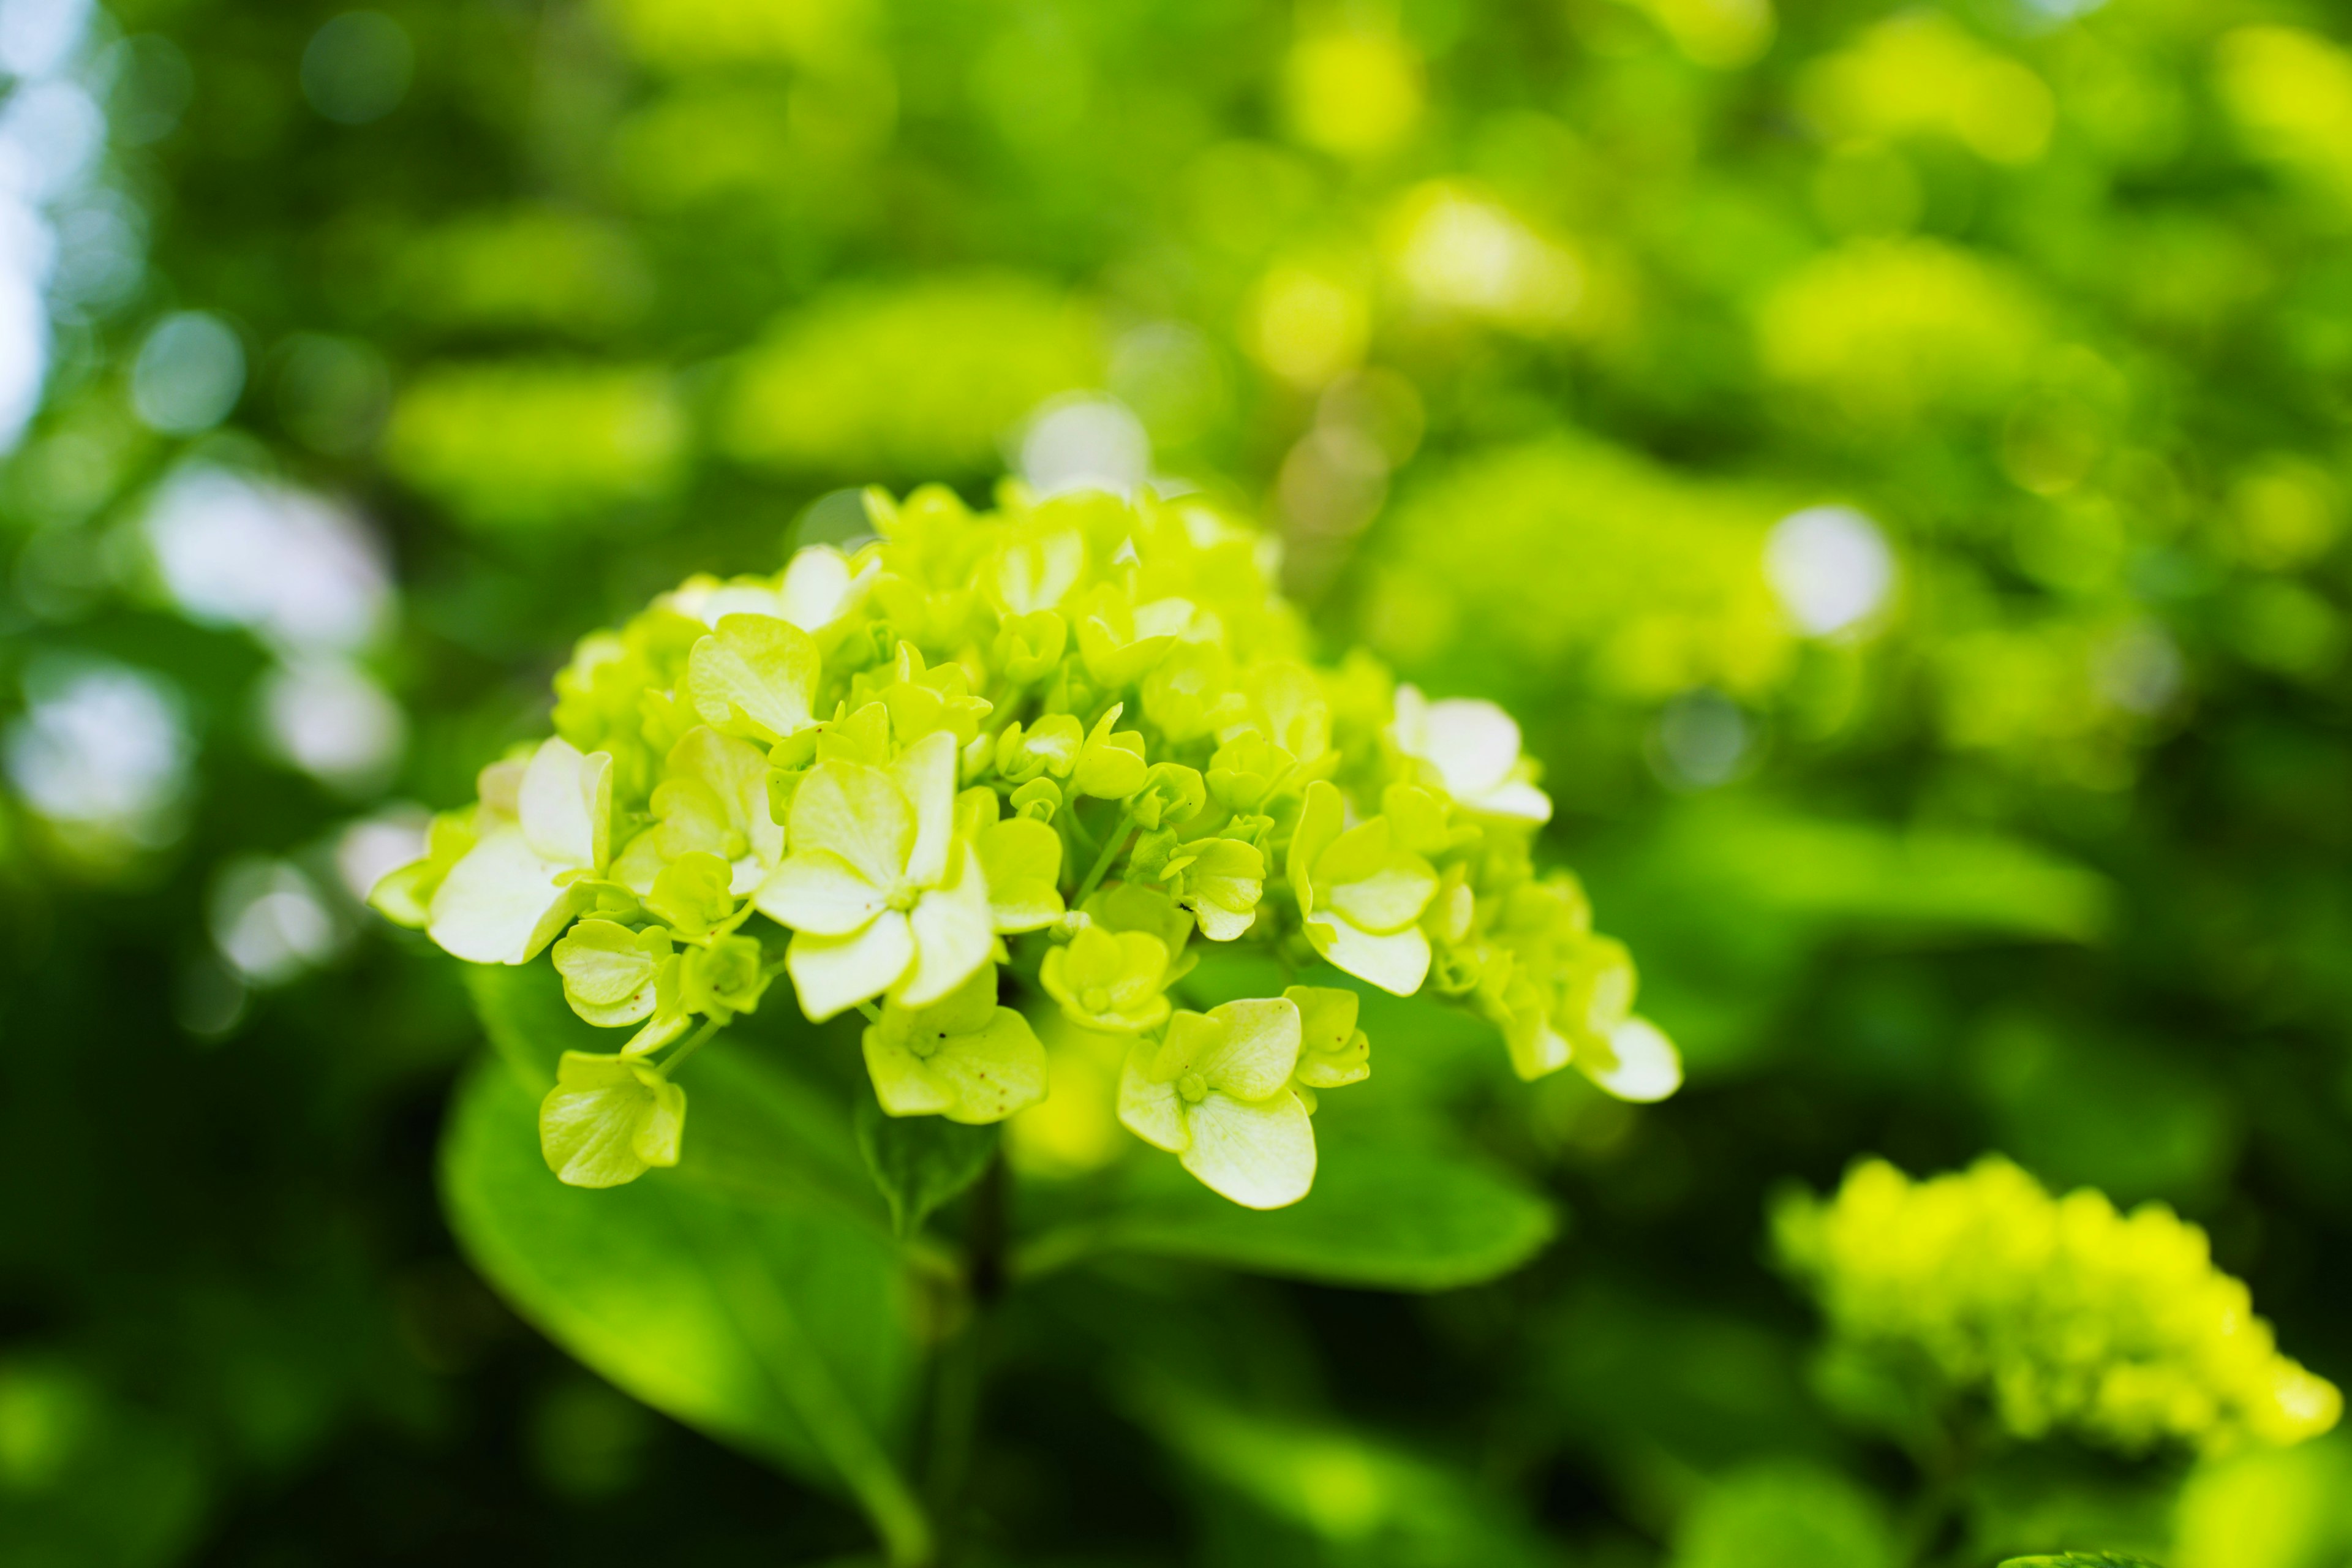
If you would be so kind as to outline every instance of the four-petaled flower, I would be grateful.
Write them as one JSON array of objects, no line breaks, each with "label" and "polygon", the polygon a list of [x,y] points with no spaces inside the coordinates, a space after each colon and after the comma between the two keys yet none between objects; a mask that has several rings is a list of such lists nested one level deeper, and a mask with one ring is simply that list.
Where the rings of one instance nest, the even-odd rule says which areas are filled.
[{"label": "four-petaled flower", "polygon": [[987,890],[976,859],[953,833],[956,750],[951,736],[937,731],[910,746],[885,769],[844,762],[819,762],[803,779],[790,806],[786,857],[754,896],[759,910],[796,932],[787,953],[787,966],[807,1016],[818,1022],[886,992],[902,1005],[919,1007],[937,1002],[965,982],[988,957],[994,937]]},{"label": "four-petaled flower", "polygon": [[1138,1039],[1126,1058],[1118,1091],[1119,1120],[1142,1140],[1178,1154],[1183,1166],[1213,1190],[1250,1208],[1274,1208],[1296,1202],[1309,1191],[1317,1162],[1308,1110],[1290,1086],[1303,1040],[1299,1006],[1286,997],[1231,1002],[1205,1013],[1175,1012],[1163,1040]]}]

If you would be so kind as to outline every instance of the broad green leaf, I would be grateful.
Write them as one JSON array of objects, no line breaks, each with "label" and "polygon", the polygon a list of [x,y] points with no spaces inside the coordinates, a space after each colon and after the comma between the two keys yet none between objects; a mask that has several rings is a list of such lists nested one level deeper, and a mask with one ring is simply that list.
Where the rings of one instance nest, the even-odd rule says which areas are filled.
[{"label": "broad green leaf", "polygon": [[1262,1415],[1226,1403],[1192,1383],[1155,1371],[1135,1378],[1126,1404],[1184,1462],[1294,1534],[1289,1542],[1270,1542],[1265,1561],[1476,1563],[1482,1568],[1549,1568],[1559,1554],[1513,1502],[1460,1471],[1342,1426]]},{"label": "broad green leaf", "polygon": [[1146,1158],[1138,1167],[1119,1205],[1091,1224],[1037,1238],[1033,1263],[1050,1267],[1055,1248],[1127,1250],[1320,1282],[1407,1290],[1440,1290],[1478,1283],[1509,1272],[1531,1259],[1558,1232],[1555,1212],[1541,1196],[1482,1165],[1437,1152],[1351,1138],[1325,1141],[1313,1189],[1295,1205],[1264,1212],[1244,1208],[1199,1185],[1171,1159]]},{"label": "broad green leaf", "polygon": [[898,1236],[915,1235],[934,1210],[955,1198],[979,1179],[998,1150],[999,1125],[966,1126],[935,1115],[892,1118],[869,1100],[857,1110],[856,1136],[860,1152],[889,1208]]},{"label": "broad green leaf", "polygon": [[[870,1192],[843,1193],[840,1166],[856,1161],[836,1111],[833,1146],[805,1144],[820,1129],[806,1091],[761,1065],[748,1049],[713,1047],[693,1065],[696,1115],[679,1166],[628,1186],[593,1192],[565,1186],[548,1173],[538,1149],[536,1096],[511,1073],[482,1063],[464,1079],[443,1140],[442,1195],[453,1229],[477,1268],[526,1320],[625,1392],[725,1441],[819,1481],[840,1483],[869,1512],[895,1561],[919,1561],[929,1530],[893,1459],[908,1419],[918,1362],[902,1260]],[[511,1047],[537,1054],[539,1039],[524,1033]]]},{"label": "broad green leaf", "polygon": [[1902,1560],[1891,1528],[1877,1500],[1840,1472],[1808,1461],[1774,1460],[1742,1467],[1712,1484],[1685,1513],[1676,1529],[1669,1568],[1897,1568]]}]

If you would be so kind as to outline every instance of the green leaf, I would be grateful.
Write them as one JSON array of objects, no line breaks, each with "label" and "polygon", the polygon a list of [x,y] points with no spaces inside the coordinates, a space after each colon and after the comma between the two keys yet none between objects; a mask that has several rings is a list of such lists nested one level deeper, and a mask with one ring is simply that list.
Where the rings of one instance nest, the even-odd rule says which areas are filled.
[{"label": "green leaf", "polygon": [[2069,1552],[2054,1555],[2011,1558],[2000,1564],[2000,1568],[2158,1568],[2157,1564],[2138,1557],[2103,1552],[2088,1553]]},{"label": "green leaf", "polygon": [[1295,1205],[1270,1211],[1249,1210],[1219,1196],[1186,1175],[1172,1159],[1147,1159],[1138,1167],[1121,1205],[1097,1220],[1039,1237],[1015,1268],[1044,1268],[1091,1250],[1125,1250],[1327,1283],[1419,1291],[1449,1289],[1496,1278],[1525,1264],[1557,1235],[1556,1212],[1540,1195],[1483,1165],[1430,1150],[1349,1139],[1326,1140],[1312,1191]]},{"label": "green leaf", "polygon": [[877,1187],[889,1206],[896,1233],[902,1237],[916,1234],[931,1213],[966,1190],[984,1173],[999,1144],[999,1126],[964,1126],[940,1116],[890,1117],[870,1099],[858,1107],[856,1131],[858,1147]]},{"label": "green leaf", "polygon": [[[443,1142],[440,1185],[452,1228],[477,1268],[528,1321],[628,1394],[711,1435],[816,1481],[840,1483],[870,1515],[894,1562],[926,1561],[929,1529],[894,1458],[908,1422],[918,1362],[901,1251],[891,1240],[870,1190],[841,1192],[842,1165],[856,1161],[837,1109],[827,1148],[809,1094],[742,1050],[712,1050],[695,1065],[696,1122],[679,1166],[628,1186],[593,1192],[563,1185],[549,1174],[538,1151],[535,1096],[517,1073],[480,1064],[462,1082]],[[541,1040],[526,1031],[544,1015],[519,1005],[494,1015],[505,1054],[540,1060]],[[492,988],[501,1005],[527,993]]]}]

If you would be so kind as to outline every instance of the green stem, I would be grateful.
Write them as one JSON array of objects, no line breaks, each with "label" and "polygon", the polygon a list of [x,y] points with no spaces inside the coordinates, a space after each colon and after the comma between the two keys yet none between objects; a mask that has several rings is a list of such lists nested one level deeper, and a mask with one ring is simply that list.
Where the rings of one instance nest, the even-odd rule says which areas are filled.
[{"label": "green stem", "polygon": [[708,1020],[701,1028],[681,1044],[672,1055],[661,1065],[660,1069],[665,1076],[672,1073],[687,1059],[710,1039],[714,1037],[725,1028],[730,1021],[714,1017]]},{"label": "green stem", "polygon": [[877,1024],[881,1023],[882,1016],[880,1008],[870,1000],[857,1004],[858,1010],[871,1022]]},{"label": "green stem", "polygon": [[942,1345],[935,1361],[924,1479],[931,1514],[941,1529],[940,1561],[950,1563],[954,1558],[983,1403],[989,1321],[1010,1279],[1007,1266],[1009,1173],[1000,1152],[976,1185],[968,1214],[962,1276],[964,1319]]},{"label": "green stem", "polygon": [[1099,855],[1070,902],[1073,908],[1081,905],[1103,879],[1118,853],[1124,846],[1133,821],[1131,811],[1123,811],[1118,824],[1107,839]]}]

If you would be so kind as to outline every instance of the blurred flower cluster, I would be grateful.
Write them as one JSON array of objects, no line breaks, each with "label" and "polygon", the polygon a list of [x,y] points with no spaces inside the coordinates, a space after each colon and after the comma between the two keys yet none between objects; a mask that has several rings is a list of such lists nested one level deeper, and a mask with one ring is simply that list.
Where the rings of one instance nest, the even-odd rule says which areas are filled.
[{"label": "blurred flower cluster", "polygon": [[1963,1173],[1915,1182],[1883,1160],[1857,1163],[1832,1199],[1793,1194],[1774,1213],[1774,1239],[1781,1264],[1817,1295],[1836,1335],[1871,1352],[1920,1357],[1954,1390],[1983,1394],[2009,1432],[2030,1440],[2061,1430],[2134,1455],[2168,1442],[2219,1452],[2247,1443],[2292,1444],[2328,1431],[2342,1413],[2338,1390],[2277,1352],[2269,1325],[2252,1313],[2248,1288],[2213,1267],[2205,1232],[2155,1203],[2121,1215],[2104,1194],[2086,1189],[2056,1198],[2010,1161],[1992,1155]]}]

